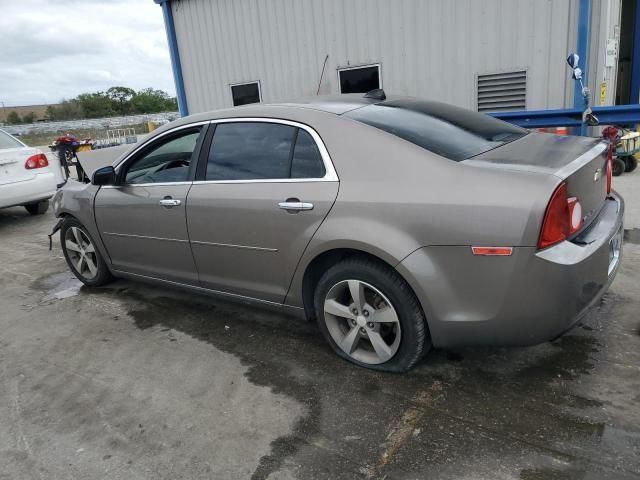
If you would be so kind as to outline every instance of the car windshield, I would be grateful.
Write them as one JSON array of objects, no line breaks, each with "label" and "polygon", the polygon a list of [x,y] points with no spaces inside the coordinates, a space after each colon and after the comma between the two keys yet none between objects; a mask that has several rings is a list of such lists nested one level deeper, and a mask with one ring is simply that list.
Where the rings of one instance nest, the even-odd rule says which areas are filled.
[{"label": "car windshield", "polygon": [[0,129],[0,149],[22,148],[24,145],[10,135]]},{"label": "car windshield", "polygon": [[404,99],[369,105],[346,113],[345,116],[388,132],[434,153],[455,161],[464,160],[523,137],[528,131],[486,115],[442,103],[410,99]]}]

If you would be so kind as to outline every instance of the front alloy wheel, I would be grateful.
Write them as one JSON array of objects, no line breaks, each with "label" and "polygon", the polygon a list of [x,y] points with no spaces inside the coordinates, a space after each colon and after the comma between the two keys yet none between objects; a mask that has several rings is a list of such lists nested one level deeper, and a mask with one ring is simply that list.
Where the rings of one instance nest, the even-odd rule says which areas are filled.
[{"label": "front alloy wheel", "polygon": [[88,280],[94,279],[98,271],[98,264],[96,251],[94,246],[86,233],[76,226],[72,226],[66,231],[64,240],[68,258],[77,273],[81,276]]},{"label": "front alloy wheel", "polygon": [[109,282],[113,278],[98,249],[96,248],[95,243],[86,229],[80,222],[73,218],[69,217],[65,219],[60,230],[60,238],[63,251],[67,263],[72,271],[80,281],[89,286],[99,286]]}]

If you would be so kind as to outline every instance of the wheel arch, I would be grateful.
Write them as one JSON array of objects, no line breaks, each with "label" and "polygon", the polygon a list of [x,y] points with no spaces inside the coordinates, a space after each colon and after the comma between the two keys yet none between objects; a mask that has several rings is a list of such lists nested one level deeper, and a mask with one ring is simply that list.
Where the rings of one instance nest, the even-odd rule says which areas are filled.
[{"label": "wheel arch", "polygon": [[390,258],[386,258],[360,246],[346,246],[344,247],[336,247],[319,252],[306,264],[301,281],[301,302],[304,309],[305,315],[308,320],[315,320],[315,315],[313,304],[313,298],[316,286],[322,275],[329,267],[345,259],[356,256],[363,257],[395,270],[409,286],[419,302],[420,296],[416,293],[411,282],[394,268],[400,262]]},{"label": "wheel arch", "polygon": [[[85,227],[90,235],[96,247],[99,251],[105,261],[107,268],[111,269],[111,256],[102,241],[102,238],[95,222],[95,221],[90,222],[84,221],[81,215],[77,215],[76,213],[82,213],[79,211],[75,211],[62,207],[56,211],[56,217],[63,220],[75,220]],[[93,220],[91,217],[89,220]]]}]

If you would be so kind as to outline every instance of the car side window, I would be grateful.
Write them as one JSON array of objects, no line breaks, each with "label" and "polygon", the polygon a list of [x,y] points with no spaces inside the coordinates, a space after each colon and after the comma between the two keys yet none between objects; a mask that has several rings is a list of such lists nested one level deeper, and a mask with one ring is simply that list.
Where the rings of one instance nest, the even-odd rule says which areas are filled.
[{"label": "car side window", "polygon": [[179,134],[157,144],[149,151],[134,160],[126,168],[124,176],[124,183],[129,184],[163,183],[168,182],[182,182],[188,180],[189,169],[200,132],[200,128],[195,129],[189,129]]},{"label": "car side window", "polygon": [[321,155],[316,143],[309,133],[299,128],[293,154],[291,169],[291,178],[322,178],[325,174],[325,169]]},{"label": "car side window", "polygon": [[262,122],[232,122],[217,124],[213,137],[210,148],[205,176],[206,180],[239,180],[284,179],[289,178],[291,148],[296,128],[282,124]]}]

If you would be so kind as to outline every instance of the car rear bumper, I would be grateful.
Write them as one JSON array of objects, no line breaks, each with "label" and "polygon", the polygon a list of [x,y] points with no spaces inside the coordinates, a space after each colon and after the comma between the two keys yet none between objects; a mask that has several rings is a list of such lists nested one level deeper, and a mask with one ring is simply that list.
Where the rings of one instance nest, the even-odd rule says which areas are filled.
[{"label": "car rear bumper", "polygon": [[43,172],[28,180],[12,183],[0,185],[0,208],[29,204],[52,197],[56,191],[56,176],[51,172]]},{"label": "car rear bumper", "polygon": [[[511,256],[473,256],[470,247],[425,247],[413,253],[396,267],[409,282],[423,304],[434,346],[441,347],[479,345],[517,346],[535,344],[554,339],[568,330],[604,295],[621,265],[624,203],[621,197],[614,193],[608,199],[597,219],[578,237],[541,251],[533,247],[517,247]],[[610,256],[613,247],[616,255]]]}]

